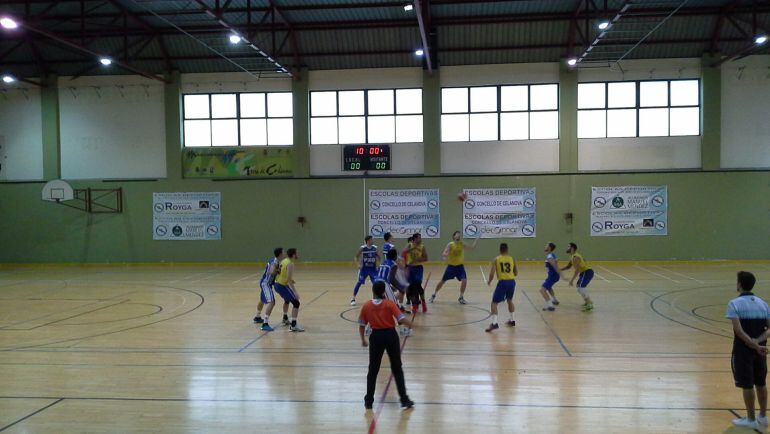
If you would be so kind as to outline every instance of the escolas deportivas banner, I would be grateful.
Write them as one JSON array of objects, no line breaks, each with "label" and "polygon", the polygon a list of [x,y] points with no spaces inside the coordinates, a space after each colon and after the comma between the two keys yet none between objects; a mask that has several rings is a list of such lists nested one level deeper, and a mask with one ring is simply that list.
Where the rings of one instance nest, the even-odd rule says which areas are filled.
[{"label": "escolas deportivas banner", "polygon": [[667,186],[620,186],[618,187],[592,187],[590,232],[592,236],[626,236],[667,235]]},{"label": "escolas deportivas banner", "polygon": [[221,240],[221,192],[174,192],[172,193],[153,193],[153,240]]},{"label": "escolas deportivas banner", "polygon": [[466,196],[463,205],[463,231],[465,236],[471,238],[479,237],[484,238],[527,238],[536,236],[536,195],[535,188],[474,188],[462,190]]},{"label": "escolas deportivas banner", "polygon": [[425,238],[440,238],[439,189],[395,189],[393,190],[368,190],[368,207],[369,233],[375,237],[381,237],[384,233],[389,232],[396,238],[407,238],[415,233],[420,233]]},{"label": "escolas deportivas banner", "polygon": [[294,155],[291,147],[270,148],[262,147],[251,149],[226,149],[208,148],[204,149],[186,148],[183,152],[183,170],[185,178],[284,178],[293,176]]}]

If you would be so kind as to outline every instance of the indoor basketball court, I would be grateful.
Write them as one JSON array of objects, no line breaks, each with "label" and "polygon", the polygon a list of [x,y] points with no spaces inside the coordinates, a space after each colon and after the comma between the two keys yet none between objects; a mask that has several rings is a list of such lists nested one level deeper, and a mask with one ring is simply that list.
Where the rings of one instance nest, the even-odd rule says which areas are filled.
[{"label": "indoor basketball court", "polygon": [[770,293],[770,132],[767,121],[770,110],[770,5],[752,0],[554,1],[430,0],[401,1],[241,0],[150,1],[146,0],[8,0],[0,4],[0,290],[0,433],[160,432],[373,433],[578,432],[582,433],[767,432],[765,377]]}]

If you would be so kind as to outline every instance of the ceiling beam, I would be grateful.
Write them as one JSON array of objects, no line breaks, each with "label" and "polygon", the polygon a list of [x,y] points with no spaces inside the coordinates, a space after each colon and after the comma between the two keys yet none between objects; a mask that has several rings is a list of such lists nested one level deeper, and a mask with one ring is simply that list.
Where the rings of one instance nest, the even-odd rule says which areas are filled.
[{"label": "ceiling beam", "polygon": [[431,25],[429,20],[430,12],[430,0],[414,0],[414,9],[415,9],[425,58],[425,62],[429,74],[432,75],[433,71],[434,59],[432,59],[432,47],[429,42],[428,36]]},{"label": "ceiling beam", "polygon": [[[102,54],[98,53],[71,40],[49,32],[22,21],[19,26],[36,33],[63,45],[87,55],[93,56],[95,61],[100,57],[102,57]],[[113,59],[113,64],[123,69],[148,78],[160,81],[165,83],[167,81],[163,78],[136,68],[120,60]]]},{"label": "ceiling beam", "polygon": [[[302,65],[301,52],[297,37],[296,30],[291,23],[277,6],[274,0],[267,0],[271,7],[274,17],[277,17],[285,24],[288,29],[288,33],[289,43],[292,51],[292,55],[295,64],[295,68],[300,68]],[[273,37],[275,37],[275,30],[273,30]],[[273,55],[278,56],[274,51]]]}]

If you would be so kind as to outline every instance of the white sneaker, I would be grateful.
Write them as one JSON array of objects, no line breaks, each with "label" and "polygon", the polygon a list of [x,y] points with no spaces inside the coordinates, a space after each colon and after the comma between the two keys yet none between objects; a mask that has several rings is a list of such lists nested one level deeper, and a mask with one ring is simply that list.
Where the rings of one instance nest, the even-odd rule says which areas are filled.
[{"label": "white sneaker", "polygon": [[757,421],[753,420],[751,420],[747,417],[743,417],[741,418],[733,419],[732,421],[733,425],[740,427],[745,427],[751,429],[758,429],[758,425]]},{"label": "white sneaker", "polygon": [[356,301],[355,299],[351,299],[350,304],[350,306],[354,306],[356,305]]},{"label": "white sneaker", "polygon": [[766,416],[757,416],[756,421],[759,425],[766,427],[768,426],[768,417]]},{"label": "white sneaker", "polygon": [[290,329],[288,329],[292,332],[303,332],[306,330],[300,326],[298,324],[294,326],[290,326]]}]

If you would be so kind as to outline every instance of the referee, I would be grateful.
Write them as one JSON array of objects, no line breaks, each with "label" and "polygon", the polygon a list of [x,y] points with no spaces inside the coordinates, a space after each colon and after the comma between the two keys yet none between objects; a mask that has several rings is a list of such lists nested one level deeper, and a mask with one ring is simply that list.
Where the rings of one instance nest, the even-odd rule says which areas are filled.
[{"label": "referee", "polygon": [[[730,301],[727,306],[726,317],[731,320],[735,336],[733,346],[731,364],[736,387],[741,389],[748,416],[732,420],[734,425],[754,429],[768,427],[767,408],[767,390],[766,386],[767,364],[766,356],[768,351],[766,343],[770,330],[770,308],[766,302],[751,292],[757,280],[752,273],[741,271],[737,273],[737,289],[739,296]],[[755,415],[755,388],[760,407],[759,416]]]},{"label": "referee", "polygon": [[[369,346],[369,363],[367,379],[367,392],[364,398],[366,409],[372,409],[376,382],[384,352],[387,351],[392,371],[400,398],[402,410],[414,407],[414,402],[409,399],[406,390],[400,351],[400,340],[395,328],[395,322],[411,327],[412,323],[399,309],[395,303],[385,298],[385,281],[376,281],[373,286],[374,299],[366,302],[362,307],[359,318],[359,332],[363,348]],[[365,329],[367,324],[371,326],[372,332],[369,338],[371,345],[366,342]]]}]

